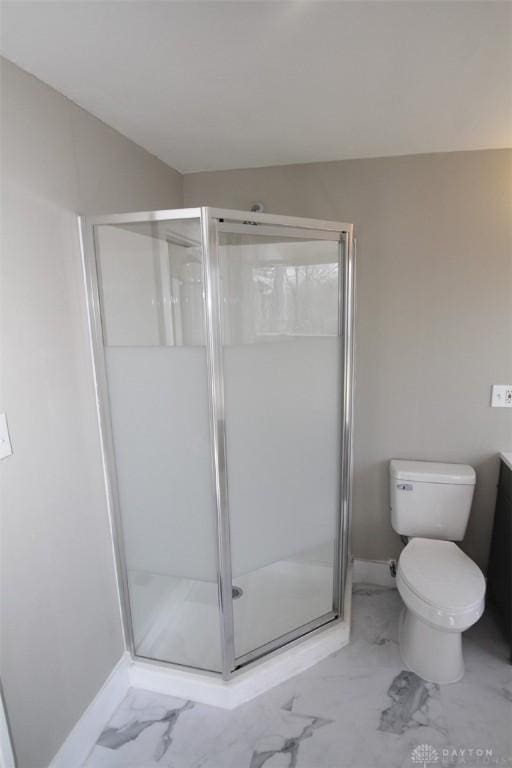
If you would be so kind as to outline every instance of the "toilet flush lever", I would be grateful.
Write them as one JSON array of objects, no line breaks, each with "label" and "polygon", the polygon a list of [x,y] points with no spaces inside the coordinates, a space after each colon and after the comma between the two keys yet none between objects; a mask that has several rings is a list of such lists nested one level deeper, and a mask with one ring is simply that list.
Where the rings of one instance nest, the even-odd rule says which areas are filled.
[{"label": "toilet flush lever", "polygon": [[397,489],[405,491],[413,491],[413,485],[409,483],[399,483],[401,484],[397,484]]}]

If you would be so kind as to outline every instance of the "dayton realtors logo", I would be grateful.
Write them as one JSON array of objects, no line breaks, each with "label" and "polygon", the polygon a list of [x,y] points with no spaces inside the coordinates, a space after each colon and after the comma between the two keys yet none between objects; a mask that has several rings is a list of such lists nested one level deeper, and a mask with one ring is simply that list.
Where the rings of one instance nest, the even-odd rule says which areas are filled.
[{"label": "dayton realtors logo", "polygon": [[432,745],[426,744],[420,744],[414,748],[411,754],[411,758],[412,762],[424,768],[439,761],[439,753]]},{"label": "dayton realtors logo", "polygon": [[489,766],[494,765],[507,766],[511,766],[511,761],[504,759],[499,759],[495,757],[493,749],[485,748],[436,748],[428,744],[419,744],[412,750],[411,757],[412,763],[423,768],[427,768],[434,764],[438,764],[439,768],[446,768],[449,766]]}]

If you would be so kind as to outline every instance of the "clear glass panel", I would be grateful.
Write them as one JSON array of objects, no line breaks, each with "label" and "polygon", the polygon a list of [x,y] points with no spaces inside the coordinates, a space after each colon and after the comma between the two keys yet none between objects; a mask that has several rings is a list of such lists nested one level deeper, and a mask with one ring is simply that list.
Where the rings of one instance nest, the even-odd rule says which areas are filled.
[{"label": "clear glass panel", "polygon": [[225,224],[219,238],[223,325],[226,427],[233,582],[243,593],[234,602],[235,646],[237,658],[332,611],[335,545],[339,512],[341,392],[341,347],[338,333],[340,243],[326,240],[307,240],[257,234],[224,231],[230,226]]},{"label": "clear glass panel", "polygon": [[95,240],[104,341],[119,494],[136,652],[142,656],[213,670],[221,669],[219,614],[217,594],[216,519],[210,457],[207,372],[203,312],[202,257],[199,219],[152,223],[96,226]]}]

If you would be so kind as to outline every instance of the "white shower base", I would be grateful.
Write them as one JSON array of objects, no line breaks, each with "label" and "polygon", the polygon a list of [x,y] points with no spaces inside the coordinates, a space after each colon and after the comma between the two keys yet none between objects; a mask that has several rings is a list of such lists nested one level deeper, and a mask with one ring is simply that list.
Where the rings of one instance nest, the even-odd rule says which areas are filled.
[{"label": "white shower base", "polygon": [[[217,594],[217,584],[209,582],[175,578],[153,574],[131,573],[130,586],[135,625],[138,630],[135,639],[137,656],[197,667],[199,658],[203,669],[208,670],[219,669],[221,657]],[[233,602],[235,632],[236,654],[240,656],[332,610],[332,567],[298,560],[287,560],[273,563],[234,579],[234,585],[242,589],[242,595]]]},{"label": "white shower base", "polygon": [[[227,709],[234,708],[310,667],[348,644],[350,635],[351,592],[352,588],[351,569],[349,569],[345,595],[345,612],[344,619],[332,623],[276,651],[236,672],[229,681],[225,681],[217,674],[205,671],[187,670],[167,664],[161,664],[137,658],[126,658],[129,685]],[[201,649],[207,652],[207,642],[214,639],[209,632],[205,638],[194,638],[194,642],[201,644]],[[169,635],[164,632],[152,641],[158,644],[169,642]],[[172,643],[179,642],[174,635]],[[186,629],[182,631],[185,639]]]}]

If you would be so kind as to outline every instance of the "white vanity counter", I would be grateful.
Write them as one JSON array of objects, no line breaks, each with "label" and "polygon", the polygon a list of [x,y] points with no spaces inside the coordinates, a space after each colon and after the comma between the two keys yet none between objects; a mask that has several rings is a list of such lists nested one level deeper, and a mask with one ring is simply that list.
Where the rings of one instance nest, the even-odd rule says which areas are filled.
[{"label": "white vanity counter", "polygon": [[512,470],[512,452],[500,452],[499,456],[502,461]]}]

